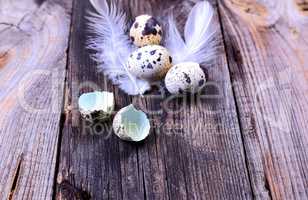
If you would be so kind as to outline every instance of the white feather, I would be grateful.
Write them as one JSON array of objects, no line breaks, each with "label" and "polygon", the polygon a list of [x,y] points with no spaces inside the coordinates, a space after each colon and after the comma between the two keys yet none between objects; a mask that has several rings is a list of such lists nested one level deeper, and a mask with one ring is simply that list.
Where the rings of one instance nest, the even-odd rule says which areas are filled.
[{"label": "white feather", "polygon": [[129,56],[134,49],[126,32],[127,28],[127,21],[125,13],[117,8],[115,4],[111,2],[110,7],[105,0],[89,0],[98,13],[90,12],[90,16],[87,17],[89,21],[88,25],[90,30],[94,35],[89,37],[88,42],[88,48],[96,51],[97,53],[92,56],[99,64],[98,68],[103,71],[103,73],[124,91],[130,95],[142,94],[146,91],[150,89],[150,85],[147,81],[139,79],[130,74],[127,69],[127,61]]},{"label": "white feather", "polygon": [[192,62],[196,62],[200,64],[208,61],[214,57],[216,53],[217,38],[216,35],[217,31],[217,27],[212,23],[213,21],[214,11],[212,6],[206,1],[201,1],[196,4],[192,9],[188,17],[184,30],[184,40],[181,36],[177,27],[176,23],[172,14],[168,17],[168,24],[167,37],[165,41],[166,46],[169,50],[173,58],[175,64],[188,61]]}]

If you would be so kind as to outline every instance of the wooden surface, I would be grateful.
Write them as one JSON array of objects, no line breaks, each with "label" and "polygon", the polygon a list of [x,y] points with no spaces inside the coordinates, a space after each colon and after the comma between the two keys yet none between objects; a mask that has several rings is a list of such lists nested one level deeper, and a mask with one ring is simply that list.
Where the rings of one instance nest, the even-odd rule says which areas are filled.
[{"label": "wooden surface", "polygon": [[270,1],[260,4],[255,1],[248,11],[245,4],[238,4],[234,1],[221,1],[219,5],[224,33],[231,78],[234,85],[234,91],[247,158],[249,175],[255,197],[262,199],[272,198],[277,199],[308,199],[308,181],[307,177],[308,169],[307,161],[308,157],[308,139],[307,134],[308,129],[307,116],[308,110],[307,97],[308,43],[307,39],[308,33],[308,18],[299,11],[293,1],[280,2],[281,8],[273,8]]},{"label": "wooden surface", "polygon": [[[85,17],[92,8],[87,0],[44,0],[28,0],[22,1],[0,0],[0,156],[0,199],[279,199],[308,199],[308,116],[307,86],[308,68],[308,3],[302,0],[267,1],[241,0],[211,0],[216,12],[216,23],[219,28],[220,50],[213,63],[204,66],[210,81],[201,98],[173,98],[166,96],[155,89],[143,97],[129,97],[114,86],[95,68],[97,64],[90,59],[90,52],[85,49],[86,38],[91,34],[87,30]],[[132,103],[147,113],[151,120],[151,135],[144,141],[137,144],[120,141],[111,131],[111,122],[90,127],[79,116],[77,102],[80,93],[95,90],[110,90],[115,94],[117,110]],[[145,13],[153,14],[163,20],[165,15],[172,10],[179,15],[179,27],[185,22],[185,18],[193,3],[188,0],[122,0],[117,4],[123,6],[131,17]]]},{"label": "wooden surface", "polygon": [[0,199],[47,199],[52,197],[56,165],[56,158],[59,139],[59,126],[63,97],[63,87],[66,64],[70,21],[71,1],[64,2],[48,1],[41,3],[37,1],[0,1],[0,56],[0,106],[1,110],[0,123],[0,133],[1,137],[0,146]]}]

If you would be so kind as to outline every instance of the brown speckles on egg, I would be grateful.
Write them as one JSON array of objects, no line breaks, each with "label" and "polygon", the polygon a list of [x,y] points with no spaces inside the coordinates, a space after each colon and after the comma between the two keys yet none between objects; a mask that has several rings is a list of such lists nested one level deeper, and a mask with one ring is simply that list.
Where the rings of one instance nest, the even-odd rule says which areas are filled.
[{"label": "brown speckles on egg", "polygon": [[156,27],[159,26],[160,26],[158,22],[155,18],[151,17],[152,18],[148,19],[142,32],[142,35],[156,35],[158,32]]},{"label": "brown speckles on egg", "polygon": [[184,72],[183,73],[186,81],[189,85],[191,82],[191,80],[188,74]]},{"label": "brown speckles on egg", "polygon": [[200,87],[204,85],[205,81],[203,78],[202,80],[200,80],[198,84]]},{"label": "brown speckles on egg", "polygon": [[130,36],[135,38],[135,40],[133,41],[136,46],[140,47],[148,45],[160,44],[160,43],[162,39],[162,29],[158,21],[154,18],[148,15],[143,15],[136,17],[135,22],[134,22],[132,27],[130,30]]},{"label": "brown speckles on egg", "polygon": [[150,63],[148,63],[147,68],[149,69],[153,69],[153,65]]},{"label": "brown speckles on egg", "polygon": [[138,22],[135,22],[134,24],[134,28],[137,29],[139,25]]},{"label": "brown speckles on egg", "polygon": [[172,58],[173,57],[169,56],[169,62],[172,63]]},{"label": "brown speckles on egg", "polygon": [[142,56],[142,53],[138,53],[137,58],[137,60],[140,60]]},{"label": "brown speckles on egg", "polygon": [[116,133],[120,133],[121,129],[121,126],[117,127]]},{"label": "brown speckles on egg", "polygon": [[152,55],[154,55],[156,52],[156,50],[154,50],[149,53]]},{"label": "brown speckles on egg", "polygon": [[191,93],[195,93],[199,91],[201,87],[203,87],[205,83],[205,75],[203,71],[198,63],[191,62],[187,62],[185,63],[181,63],[174,66],[170,69],[166,75],[165,80],[165,84],[168,91],[173,94],[181,94],[181,91],[189,92]]},{"label": "brown speckles on egg", "polygon": [[136,50],[133,54],[134,56],[129,58],[128,61],[128,65],[133,66],[129,70],[132,74],[139,78],[149,80],[158,80],[164,77],[167,72],[170,68],[171,64],[169,60],[170,55],[167,49],[161,46],[157,45],[149,45],[144,47],[143,47]]}]

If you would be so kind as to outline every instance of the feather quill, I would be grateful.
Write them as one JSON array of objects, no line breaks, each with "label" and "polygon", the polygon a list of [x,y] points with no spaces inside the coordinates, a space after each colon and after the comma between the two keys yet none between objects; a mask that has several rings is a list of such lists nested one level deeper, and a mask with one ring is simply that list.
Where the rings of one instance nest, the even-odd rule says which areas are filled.
[{"label": "feather quill", "polygon": [[88,25],[89,29],[94,35],[89,37],[87,47],[96,51],[92,58],[99,63],[98,67],[113,83],[117,85],[125,92],[130,95],[142,94],[146,91],[150,89],[150,85],[147,81],[139,79],[130,74],[127,69],[127,61],[129,56],[134,49],[126,32],[127,28],[127,21],[125,13],[117,8],[115,4],[111,2],[109,6],[106,0],[89,0],[97,13],[89,12],[89,16],[87,18],[89,21]]},{"label": "feather quill", "polygon": [[167,37],[165,41],[166,46],[169,50],[173,58],[175,64],[188,61],[192,62],[196,62],[200,64],[207,62],[215,56],[217,48],[217,40],[216,36],[217,30],[217,26],[213,26],[212,20],[213,22],[214,12],[213,8],[208,1],[200,1],[194,6],[189,14],[188,18],[185,25],[184,32],[184,40],[182,37],[177,27],[176,22],[172,13],[168,17],[168,24]]}]

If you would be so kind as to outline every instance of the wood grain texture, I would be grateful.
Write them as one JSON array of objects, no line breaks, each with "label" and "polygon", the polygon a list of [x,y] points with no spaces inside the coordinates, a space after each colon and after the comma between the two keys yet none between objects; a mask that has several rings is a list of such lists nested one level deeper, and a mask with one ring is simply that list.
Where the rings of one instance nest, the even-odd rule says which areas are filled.
[{"label": "wood grain texture", "polygon": [[228,58],[236,101],[239,113],[241,126],[248,163],[250,178],[255,199],[308,199],[307,192],[308,181],[307,177],[308,169],[307,165],[308,157],[308,139],[307,135],[308,125],[308,104],[307,81],[308,53],[307,30],[308,20],[306,14],[302,12],[306,7],[298,1],[252,1],[236,0],[228,1],[220,0],[219,4]]},{"label": "wood grain texture", "polygon": [[59,128],[59,124],[63,98],[63,88],[66,60],[66,53],[70,21],[71,1],[59,2],[53,0],[42,2],[31,0],[22,1],[0,0],[0,7],[0,118],[0,156],[0,199],[52,199]]},{"label": "wood grain texture", "polygon": [[[214,62],[206,66],[207,72],[212,83],[205,90],[207,96],[198,101],[192,97],[188,99],[184,98],[159,97],[160,93],[155,89],[144,97],[129,97],[114,86],[95,68],[96,64],[89,58],[89,53],[85,48],[86,37],[92,34],[86,31],[86,22],[85,18],[87,10],[91,9],[88,1],[75,1],[72,26],[72,35],[70,43],[68,77],[66,88],[66,119],[63,127],[59,171],[57,181],[57,199],[64,199],[207,199],[251,199],[252,195],[246,167],[243,147],[229,75],[224,49],[217,57]],[[117,110],[126,105],[133,103],[148,114],[151,119],[152,128],[151,135],[144,142],[136,144],[120,141],[111,131],[111,122],[101,125],[102,127],[86,125],[80,117],[77,104],[78,98],[81,93],[95,89],[111,91],[115,93]],[[163,15],[174,9],[179,15],[180,26],[185,20],[185,15],[193,5],[191,1],[142,1],[133,0],[123,1],[117,5],[123,5],[132,17],[144,13],[150,13],[163,20]],[[97,130],[96,134],[92,130]]]}]

